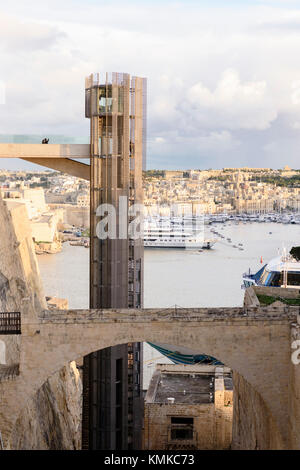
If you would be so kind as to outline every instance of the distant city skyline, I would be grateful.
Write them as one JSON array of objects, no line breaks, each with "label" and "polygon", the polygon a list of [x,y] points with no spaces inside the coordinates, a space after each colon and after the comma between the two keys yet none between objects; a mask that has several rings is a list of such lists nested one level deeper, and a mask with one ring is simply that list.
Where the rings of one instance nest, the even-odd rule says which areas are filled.
[{"label": "distant city skyline", "polygon": [[[300,66],[297,59],[300,46],[300,0],[254,0],[241,2],[236,0],[140,1],[121,2],[116,0],[109,2],[90,0],[83,3],[76,0],[41,2],[34,0],[23,2],[16,0],[12,5],[0,0],[0,104],[0,130],[0,134],[20,134],[80,136],[89,136],[88,122],[84,118],[84,77],[92,72],[103,71],[123,71],[148,78],[148,142],[147,165],[149,169],[223,168],[244,166],[281,168],[286,164],[293,168],[299,168],[300,128]],[[1,162],[1,168],[32,168],[30,164],[16,160]]]}]

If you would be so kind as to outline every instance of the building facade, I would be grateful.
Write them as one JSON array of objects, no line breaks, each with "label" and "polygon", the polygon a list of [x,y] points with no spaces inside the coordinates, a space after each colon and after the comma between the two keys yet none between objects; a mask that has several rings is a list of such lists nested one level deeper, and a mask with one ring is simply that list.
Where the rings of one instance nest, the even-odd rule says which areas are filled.
[{"label": "building facade", "polygon": [[[91,237],[90,252],[90,308],[134,308],[143,306],[143,241],[141,237],[133,239],[128,236],[128,228],[137,216],[134,205],[143,201],[142,172],[145,158],[146,116],[146,79],[118,73],[94,74],[86,79],[86,117],[90,119],[91,155],[90,212]],[[91,354],[84,359],[83,391],[83,449],[141,449],[141,435],[143,418],[142,379],[142,351],[140,343],[131,343],[108,348]],[[108,218],[107,230],[112,227],[112,233],[105,235],[101,230],[108,212],[112,218]]]},{"label": "building facade", "polygon": [[230,448],[232,437],[233,400],[233,389],[231,372],[229,368],[225,367],[206,365],[186,365],[158,364],[151,380],[145,399],[144,450],[226,450]]}]

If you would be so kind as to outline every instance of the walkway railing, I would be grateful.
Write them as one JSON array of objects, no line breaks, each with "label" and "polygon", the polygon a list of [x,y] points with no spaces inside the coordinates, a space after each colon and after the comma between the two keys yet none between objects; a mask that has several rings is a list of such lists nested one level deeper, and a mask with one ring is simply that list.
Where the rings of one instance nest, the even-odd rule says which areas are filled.
[{"label": "walkway railing", "polygon": [[20,312],[0,312],[0,335],[17,335],[21,334],[21,316]]}]

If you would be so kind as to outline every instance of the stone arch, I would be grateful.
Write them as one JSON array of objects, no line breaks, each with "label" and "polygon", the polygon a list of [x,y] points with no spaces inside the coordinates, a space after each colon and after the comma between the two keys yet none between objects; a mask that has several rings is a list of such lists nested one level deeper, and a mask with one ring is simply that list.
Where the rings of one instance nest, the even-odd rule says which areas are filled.
[{"label": "stone arch", "polygon": [[[284,430],[286,414],[285,408],[281,410],[282,395],[286,399],[286,390],[285,385],[287,367],[290,359],[289,336],[289,328],[281,328],[280,340],[276,335],[276,326],[267,323],[251,324],[238,322],[238,328],[234,328],[233,322],[215,321],[194,322],[182,320],[176,321],[169,319],[162,321],[145,320],[141,314],[141,318],[129,322],[103,319],[88,323],[71,321],[58,323],[41,323],[33,341],[32,334],[23,340],[23,363],[21,367],[22,398],[26,400],[36,392],[46,380],[66,363],[84,356],[100,349],[130,342],[157,342],[188,347],[197,353],[202,352],[215,357],[239,374],[245,379],[262,398],[282,436]],[[32,355],[33,350],[38,350],[39,354]],[[267,388],[265,377],[268,378]]]}]

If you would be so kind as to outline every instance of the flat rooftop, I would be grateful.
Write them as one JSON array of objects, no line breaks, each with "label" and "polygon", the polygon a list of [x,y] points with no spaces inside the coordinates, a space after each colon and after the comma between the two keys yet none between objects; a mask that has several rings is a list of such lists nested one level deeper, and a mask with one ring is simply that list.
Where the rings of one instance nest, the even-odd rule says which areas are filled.
[{"label": "flat rooftop", "polygon": [[174,404],[190,404],[213,403],[214,399],[214,375],[182,374],[178,374],[174,373],[170,374],[166,373],[162,373],[159,378],[153,403],[167,403],[169,398],[175,398]]}]

